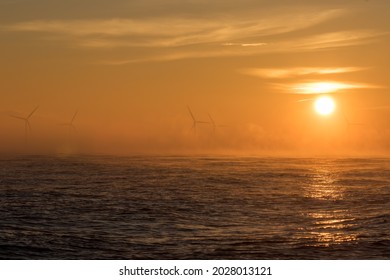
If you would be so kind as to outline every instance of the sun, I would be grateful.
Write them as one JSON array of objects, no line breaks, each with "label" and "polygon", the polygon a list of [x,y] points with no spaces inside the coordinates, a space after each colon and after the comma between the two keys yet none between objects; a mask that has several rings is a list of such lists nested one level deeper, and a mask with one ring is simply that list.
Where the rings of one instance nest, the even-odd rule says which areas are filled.
[{"label": "sun", "polygon": [[315,111],[319,114],[322,115],[329,115],[333,113],[335,109],[335,103],[333,99],[331,97],[327,96],[322,96],[318,98],[317,98],[314,104]]}]

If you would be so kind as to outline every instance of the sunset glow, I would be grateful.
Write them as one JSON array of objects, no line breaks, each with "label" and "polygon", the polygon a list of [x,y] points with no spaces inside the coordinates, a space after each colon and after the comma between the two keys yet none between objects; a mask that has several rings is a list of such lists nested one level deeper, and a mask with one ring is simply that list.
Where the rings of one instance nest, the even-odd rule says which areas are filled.
[{"label": "sunset glow", "polygon": [[[385,120],[390,119],[390,84],[387,74],[390,64],[388,57],[390,17],[386,14],[390,7],[390,1],[298,1],[253,1],[249,0],[203,1],[168,1],[161,6],[161,1],[94,1],[90,0],[70,1],[57,6],[46,0],[30,1],[6,1],[0,5],[1,66],[0,71],[0,152],[64,153],[151,154],[240,154],[317,153],[317,151],[336,153],[362,152],[364,147],[367,152],[389,153],[390,129]],[[23,121],[10,116],[26,117],[38,105],[39,109],[28,120],[32,130],[27,133]],[[344,133],[346,122],[338,112],[344,112],[350,123],[366,123],[364,131],[357,125],[349,125],[349,135]],[[312,118],[313,114],[333,116],[335,118]],[[334,100],[315,100],[324,95],[331,96]],[[78,115],[71,121],[76,111]]]},{"label": "sunset glow", "polygon": [[[269,275],[268,280],[297,278],[301,280],[314,279],[316,270],[323,279],[385,279],[389,263],[382,273],[376,265],[351,267],[349,262],[333,268],[326,263],[315,270],[306,260],[379,260],[390,259],[390,78],[390,0],[299,0],[213,0],[88,0],[66,1],[40,0],[0,0],[0,213],[0,260],[33,260],[16,265],[5,275],[0,263],[0,279],[14,279],[26,271],[26,279],[53,279],[55,275],[65,279],[131,279],[146,276],[151,280],[177,275],[200,280],[216,275],[222,278]],[[52,266],[40,260],[107,260],[111,265],[55,268],[53,272],[46,270]],[[266,259],[303,261],[280,267]],[[202,260],[199,267],[185,268],[184,260]],[[144,262],[114,263],[119,260],[148,260]],[[342,267],[349,270],[347,277],[338,272]],[[42,264],[41,270],[34,266],[35,260]],[[31,270],[43,275],[30,275]]]}]

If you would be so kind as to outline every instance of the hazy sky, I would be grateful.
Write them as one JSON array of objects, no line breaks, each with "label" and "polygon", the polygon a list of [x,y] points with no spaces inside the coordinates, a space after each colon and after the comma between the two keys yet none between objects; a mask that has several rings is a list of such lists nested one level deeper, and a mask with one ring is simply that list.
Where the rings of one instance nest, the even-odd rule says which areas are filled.
[{"label": "hazy sky", "polygon": [[[388,155],[390,151],[390,104],[388,70],[390,66],[389,52],[390,46],[390,0],[317,0],[272,1],[252,0],[163,0],[76,0],[0,0],[0,151],[123,153],[236,153],[278,155],[335,154],[350,154],[363,153]],[[334,100],[337,109],[327,117],[315,112],[313,103],[320,94],[329,94]],[[39,105],[29,120],[30,128],[25,142],[25,121],[16,117],[26,118]],[[195,132],[188,105],[196,120],[210,123],[197,123]],[[77,110],[73,123],[75,130],[68,125]]]}]

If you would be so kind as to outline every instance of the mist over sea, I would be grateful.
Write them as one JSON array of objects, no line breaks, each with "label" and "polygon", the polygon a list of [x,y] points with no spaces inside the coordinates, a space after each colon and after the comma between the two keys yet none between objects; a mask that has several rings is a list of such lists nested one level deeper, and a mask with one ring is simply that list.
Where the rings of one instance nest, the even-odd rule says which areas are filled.
[{"label": "mist over sea", "polygon": [[237,157],[120,157],[98,156],[7,156],[0,159],[0,259],[390,259],[390,159],[372,158],[287,158]]}]

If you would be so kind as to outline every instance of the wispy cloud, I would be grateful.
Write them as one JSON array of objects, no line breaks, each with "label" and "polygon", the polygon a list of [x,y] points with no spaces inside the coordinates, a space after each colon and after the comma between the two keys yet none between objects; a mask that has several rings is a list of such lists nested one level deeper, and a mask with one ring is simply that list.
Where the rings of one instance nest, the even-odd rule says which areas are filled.
[{"label": "wispy cloud", "polygon": [[340,92],[350,89],[356,89],[381,88],[380,86],[369,84],[350,82],[321,81],[319,82],[306,82],[302,83],[280,84],[274,84],[275,87],[281,91],[288,93],[294,94],[315,95],[327,93],[331,93]]},{"label": "wispy cloud", "polygon": [[335,74],[352,72],[361,71],[368,68],[356,67],[336,67],[332,68],[328,67],[329,68],[313,67],[295,67],[293,68],[252,68],[242,69],[239,71],[243,74],[260,77],[269,78],[288,78],[297,76],[314,75],[318,75]]},{"label": "wispy cloud", "polygon": [[311,36],[298,41],[296,44],[291,44],[290,48],[298,50],[315,50],[333,48],[344,47],[363,44],[367,43],[371,43],[380,36],[387,35],[387,32],[383,32],[372,30],[343,30],[345,31],[332,32]]},{"label": "wispy cloud", "polygon": [[232,46],[253,47],[262,46],[265,42],[245,42],[249,38],[256,38],[286,33],[306,28],[334,18],[345,12],[341,10],[329,10],[317,12],[309,10],[298,13],[286,12],[266,17],[232,17],[222,16],[210,18],[165,18],[131,19],[85,20],[62,20],[46,21],[42,20],[16,23],[2,28],[9,31],[42,33],[48,35],[55,35],[55,38],[61,38],[79,46],[99,48],[131,46],[138,47],[175,47],[199,44],[217,43]]},{"label": "wispy cloud", "polygon": [[226,46],[233,46],[250,47],[255,47],[264,46],[268,44],[266,43],[224,43],[221,45]]},{"label": "wispy cloud", "polygon": [[[232,56],[241,56],[265,53],[315,51],[325,49],[342,47],[366,43],[383,34],[372,30],[339,31],[312,35],[307,30],[314,26],[341,16],[348,12],[338,9],[318,10],[307,9],[295,10],[287,9],[258,15],[251,14],[246,16],[242,14],[231,16],[221,15],[193,18],[165,17],[134,19],[72,20],[42,20],[22,22],[0,27],[0,30],[11,32],[25,32],[34,33],[47,40],[59,41],[69,46],[91,49],[110,49],[121,48],[126,50],[127,59],[112,61],[105,61],[104,63],[117,65],[148,60],[155,60],[159,61],[203,57]],[[306,31],[290,40],[294,31]],[[138,52],[141,47],[142,55]]]},{"label": "wispy cloud", "polygon": [[[334,37],[335,33],[326,33],[321,35],[309,35],[295,38],[293,42],[290,40],[278,40],[266,39],[270,42],[252,43],[223,43],[219,45],[212,44],[192,46],[192,48],[169,49],[168,51],[163,51],[158,55],[148,56],[144,58],[128,59],[117,61],[111,61],[107,64],[123,64],[142,61],[164,61],[191,58],[214,57],[245,56],[249,56],[258,54],[277,53],[293,53],[317,51],[371,43],[387,33],[372,31],[370,32],[348,31],[338,32],[336,37]],[[356,34],[350,37],[349,42],[347,34]],[[317,42],[316,39],[320,37],[322,39]],[[339,34],[346,34],[345,38]]]},{"label": "wispy cloud", "polygon": [[[292,68],[254,68],[240,69],[239,72],[243,74],[269,79],[277,79],[286,81],[286,79],[294,79],[294,80],[306,78],[304,81],[291,83],[292,82],[276,83],[271,83],[271,85],[276,91],[291,94],[295,94],[314,95],[330,93],[343,92],[350,89],[354,89],[383,88],[380,86],[372,84],[351,82],[344,82],[328,80],[324,80],[323,77],[333,74],[340,74],[366,70],[370,68],[358,67],[294,67]],[[316,77],[317,80],[307,80],[308,74],[311,77]],[[304,100],[299,100],[299,102],[311,100],[313,99],[302,99]]]}]

